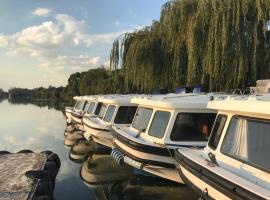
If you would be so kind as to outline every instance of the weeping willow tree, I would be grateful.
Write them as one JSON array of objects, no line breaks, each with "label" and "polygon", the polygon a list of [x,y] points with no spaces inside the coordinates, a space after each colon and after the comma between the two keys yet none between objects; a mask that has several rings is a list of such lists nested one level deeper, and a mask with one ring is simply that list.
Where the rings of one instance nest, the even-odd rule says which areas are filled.
[{"label": "weeping willow tree", "polygon": [[124,79],[124,87],[126,92],[134,91],[143,92],[149,92],[157,88],[166,88],[171,91],[177,86],[185,84],[200,84],[206,86],[210,91],[230,90],[234,88],[243,88],[254,83],[257,79],[264,78],[269,78],[270,74],[269,28],[270,10],[270,0],[177,0],[168,2],[162,7],[160,20],[152,23],[152,25],[141,30],[132,33],[128,33],[114,42],[111,54],[111,69],[113,70],[121,68],[121,74]]}]

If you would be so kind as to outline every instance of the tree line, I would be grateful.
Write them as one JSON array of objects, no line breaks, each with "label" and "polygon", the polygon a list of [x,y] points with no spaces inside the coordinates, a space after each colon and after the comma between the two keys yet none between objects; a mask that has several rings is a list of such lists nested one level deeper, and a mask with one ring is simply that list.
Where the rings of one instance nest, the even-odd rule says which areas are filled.
[{"label": "tree line", "polygon": [[153,21],[152,25],[131,33],[126,33],[113,42],[110,58],[110,71],[103,68],[92,69],[86,72],[72,74],[68,80],[68,85],[64,87],[37,88],[30,91],[30,96],[34,98],[53,98],[67,101],[76,95],[118,93],[150,93],[154,90],[164,88],[169,92],[173,92],[176,87],[182,85],[192,85],[199,84],[211,91],[230,91],[236,88],[244,88],[250,85],[254,85],[257,79],[269,78],[270,70],[270,0],[175,0],[165,3],[162,7],[159,21]]}]

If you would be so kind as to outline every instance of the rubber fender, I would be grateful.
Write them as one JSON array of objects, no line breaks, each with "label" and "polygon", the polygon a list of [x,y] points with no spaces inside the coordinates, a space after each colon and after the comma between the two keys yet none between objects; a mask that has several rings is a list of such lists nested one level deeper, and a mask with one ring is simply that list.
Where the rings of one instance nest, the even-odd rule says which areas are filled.
[{"label": "rubber fender", "polygon": [[32,199],[34,200],[52,200],[49,196],[43,195],[41,196],[37,196]]},{"label": "rubber fender", "polygon": [[20,151],[16,152],[18,153],[33,153],[33,151],[29,150],[22,150]]},{"label": "rubber fender", "polygon": [[51,162],[55,162],[56,164],[57,169],[59,170],[61,165],[61,163],[60,159],[57,154],[53,153],[49,155],[48,154],[47,160]]},{"label": "rubber fender", "polygon": [[53,152],[48,150],[47,151],[43,151],[40,153],[43,153],[47,155],[53,154]]},{"label": "rubber fender", "polygon": [[49,181],[40,181],[37,187],[35,194],[35,196],[48,196],[50,200],[51,198],[52,200],[53,195],[53,191],[54,187],[53,183]]},{"label": "rubber fender", "polygon": [[2,150],[4,151],[0,151],[0,155],[10,154],[10,152],[8,151]]},{"label": "rubber fender", "polygon": [[29,170],[31,171],[27,171],[25,174],[25,176],[29,177],[30,178],[42,179],[46,177],[44,176],[46,176],[44,171],[40,170],[35,170],[37,171]]}]

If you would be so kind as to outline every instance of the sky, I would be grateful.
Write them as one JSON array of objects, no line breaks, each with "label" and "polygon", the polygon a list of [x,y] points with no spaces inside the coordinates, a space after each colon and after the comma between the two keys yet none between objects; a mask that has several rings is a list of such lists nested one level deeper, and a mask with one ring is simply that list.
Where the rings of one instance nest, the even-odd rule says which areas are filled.
[{"label": "sky", "polygon": [[7,90],[12,87],[30,88],[54,86],[66,86],[70,73],[85,71],[102,65],[109,66],[109,56],[113,41],[120,35],[126,32],[131,32],[151,24],[153,20],[159,20],[161,6],[168,0],[22,0],[0,0],[0,88]]}]

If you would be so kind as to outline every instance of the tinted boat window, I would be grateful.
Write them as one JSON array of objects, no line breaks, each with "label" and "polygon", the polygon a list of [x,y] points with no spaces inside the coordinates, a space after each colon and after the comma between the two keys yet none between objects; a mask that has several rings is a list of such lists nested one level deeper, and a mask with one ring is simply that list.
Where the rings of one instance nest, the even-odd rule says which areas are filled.
[{"label": "tinted boat window", "polygon": [[225,137],[222,144],[221,148],[221,152],[238,160],[240,160],[246,163],[263,169],[270,170],[270,161],[269,157],[270,147],[270,121],[264,121],[257,119],[252,119],[241,117],[233,117],[231,121]]},{"label": "tinted boat window", "polygon": [[96,107],[95,111],[95,115],[99,115],[100,112],[102,107],[102,104],[103,103],[99,102]]},{"label": "tinted boat window", "polygon": [[149,130],[149,135],[159,138],[162,138],[166,130],[168,123],[168,122],[170,118],[170,113],[168,112],[160,111],[156,111],[153,118],[150,129]]},{"label": "tinted boat window", "polygon": [[227,118],[227,116],[223,115],[218,115],[214,124],[211,134],[208,144],[208,146],[214,150],[216,149],[220,140],[220,138],[222,134]]},{"label": "tinted boat window", "polygon": [[117,124],[131,124],[137,109],[137,106],[120,106],[118,109],[114,122]]},{"label": "tinted boat window", "polygon": [[205,141],[208,139],[210,131],[212,127],[216,114],[212,113],[179,113],[176,118],[174,126],[170,137],[172,141]]},{"label": "tinted boat window", "polygon": [[91,102],[88,107],[87,112],[87,113],[91,114],[94,108],[95,104],[95,102]]},{"label": "tinted boat window", "polygon": [[138,130],[140,130],[144,132],[145,131],[147,127],[152,114],[153,110],[148,108],[139,107],[137,112],[134,118],[134,120],[132,126]]},{"label": "tinted boat window", "polygon": [[102,119],[103,118],[107,108],[107,105],[106,104],[102,104],[99,114],[99,117]]},{"label": "tinted boat window", "polygon": [[110,105],[108,108],[104,117],[104,121],[109,122],[111,121],[113,115],[115,110],[115,106]]},{"label": "tinted boat window", "polygon": [[84,107],[84,111],[87,111],[90,104],[90,103],[87,102]]}]

